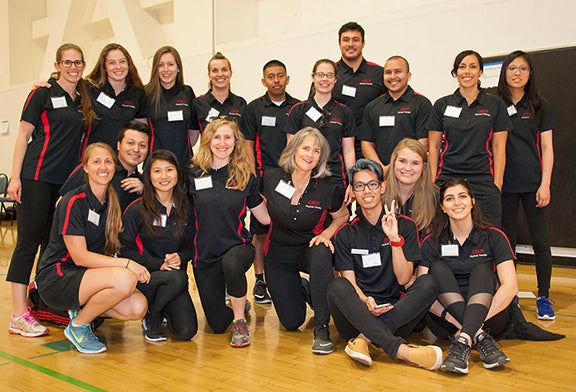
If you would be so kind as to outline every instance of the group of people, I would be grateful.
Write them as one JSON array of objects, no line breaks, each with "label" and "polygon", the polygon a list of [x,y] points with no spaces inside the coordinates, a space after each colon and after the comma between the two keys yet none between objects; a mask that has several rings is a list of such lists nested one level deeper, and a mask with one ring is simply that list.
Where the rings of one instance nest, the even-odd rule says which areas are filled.
[{"label": "group of people", "polygon": [[[46,84],[35,86],[25,103],[14,153],[9,195],[19,203],[18,238],[6,280],[12,282],[13,312],[8,331],[25,336],[43,336],[49,332],[29,312],[27,292],[36,253],[41,248],[34,282],[43,301],[54,309],[67,310],[71,319],[63,334],[83,353],[100,353],[107,348],[94,334],[93,321],[100,316],[143,321],[146,341],[167,340],[166,326],[176,339],[189,340],[198,332],[197,315],[188,288],[187,262],[191,265],[206,320],[214,333],[224,333],[231,326],[230,346],[243,348],[251,343],[245,314],[250,311],[246,273],[253,266],[256,277],[252,295],[257,303],[273,303],[281,325],[294,331],[304,323],[308,304],[314,311],[313,353],[326,354],[335,351],[328,329],[331,316],[340,335],[349,340],[344,351],[355,360],[370,366],[369,344],[381,347],[389,356],[423,368],[466,374],[471,347],[477,348],[485,368],[499,367],[510,361],[493,339],[506,328],[517,290],[514,262],[517,210],[522,200],[534,243],[538,281],[538,319],[555,319],[549,296],[551,259],[546,227],[553,162],[552,131],[558,124],[547,101],[537,93],[531,55],[517,50],[505,58],[496,97],[488,94],[480,87],[484,59],[472,49],[457,54],[452,71],[459,84],[457,91],[432,103],[409,86],[410,71],[407,59],[392,55],[382,67],[363,59],[364,29],[351,21],[339,30],[340,62],[322,58],[313,65],[309,98],[300,102],[285,91],[290,80],[284,63],[274,59],[264,65],[262,83],[267,93],[249,103],[230,91],[231,63],[219,52],[208,62],[209,91],[199,98],[184,82],[182,60],[174,47],[163,46],[154,55],[149,83],[144,86],[128,52],[120,44],[106,44],[92,72],[83,80],[85,61],[79,46],[64,44],[56,52],[55,72]],[[445,360],[439,347],[407,345],[408,335],[429,321],[453,338]],[[356,203],[355,217],[350,221],[351,201]],[[244,221],[250,211],[250,228]],[[191,149],[201,137],[196,153]]]}]

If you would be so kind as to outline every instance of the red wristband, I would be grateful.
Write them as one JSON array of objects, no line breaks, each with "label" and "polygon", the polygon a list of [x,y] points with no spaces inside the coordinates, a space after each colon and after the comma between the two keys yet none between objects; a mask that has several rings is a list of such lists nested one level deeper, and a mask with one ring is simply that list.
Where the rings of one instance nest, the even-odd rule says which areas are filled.
[{"label": "red wristband", "polygon": [[399,235],[400,240],[398,241],[391,241],[390,239],[390,245],[393,247],[402,247],[404,244],[405,243],[404,238],[402,235]]}]

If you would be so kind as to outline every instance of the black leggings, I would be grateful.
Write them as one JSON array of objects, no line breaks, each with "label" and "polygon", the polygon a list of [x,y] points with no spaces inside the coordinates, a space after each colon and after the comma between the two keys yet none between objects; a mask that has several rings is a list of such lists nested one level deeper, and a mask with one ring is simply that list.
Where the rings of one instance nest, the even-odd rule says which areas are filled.
[{"label": "black leggings", "polygon": [[424,317],[438,294],[438,287],[432,275],[422,275],[416,279],[414,283],[407,291],[405,295],[395,302],[392,310],[377,317],[371,313],[361,300],[352,284],[345,278],[337,278],[330,285],[328,292],[328,300],[336,328],[341,336],[347,340],[355,338],[361,333],[373,342],[376,346],[380,347],[392,358],[396,358],[399,346],[406,343],[405,339],[409,336]]},{"label": "black leggings", "polygon": [[172,333],[180,340],[190,340],[196,333],[198,328],[196,312],[188,290],[188,276],[184,270],[172,270],[168,271],[155,271],[151,273],[151,278],[148,284],[139,283],[137,287],[146,297],[149,305],[148,310],[151,316],[160,317],[165,315],[168,320],[168,326]]},{"label": "black leggings", "polygon": [[327,287],[334,278],[333,269],[333,256],[329,249],[322,244],[311,248],[306,245],[298,247],[287,247],[270,244],[265,260],[265,271],[268,288],[281,324],[288,330],[296,330],[304,323],[306,315],[306,301],[305,294],[302,288],[300,272],[308,273],[310,277],[310,296],[314,309],[316,325],[329,324],[330,314],[327,299]]},{"label": "black leggings", "polygon": [[205,267],[199,268],[194,268],[194,274],[200,298],[207,322],[211,328],[215,333],[224,333],[233,319],[233,310],[225,304],[225,292],[228,291],[229,295],[233,297],[240,298],[246,295],[247,289],[246,273],[252,264],[255,253],[254,247],[251,243],[247,245],[239,245],[232,248],[219,260]]}]

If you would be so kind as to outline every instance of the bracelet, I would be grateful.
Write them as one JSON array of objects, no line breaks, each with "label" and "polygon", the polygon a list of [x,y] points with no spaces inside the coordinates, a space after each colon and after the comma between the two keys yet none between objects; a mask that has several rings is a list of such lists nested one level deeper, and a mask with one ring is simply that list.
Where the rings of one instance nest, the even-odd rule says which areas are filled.
[{"label": "bracelet", "polygon": [[131,260],[129,258],[128,261],[125,267],[126,268],[128,268],[129,264]]},{"label": "bracelet", "polygon": [[399,241],[391,241],[390,239],[390,245],[393,247],[402,247],[404,244],[405,243],[404,238],[402,235],[399,235]]}]

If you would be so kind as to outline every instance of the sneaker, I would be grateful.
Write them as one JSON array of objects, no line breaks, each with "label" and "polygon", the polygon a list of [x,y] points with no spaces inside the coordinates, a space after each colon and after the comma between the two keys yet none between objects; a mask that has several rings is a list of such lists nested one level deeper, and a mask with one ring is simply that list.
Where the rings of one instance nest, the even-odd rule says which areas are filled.
[{"label": "sneaker", "polygon": [[349,340],[345,349],[345,353],[354,360],[366,366],[370,367],[372,363],[372,359],[369,352],[368,343],[363,339],[357,338]]},{"label": "sneaker", "polygon": [[555,320],[555,315],[554,311],[552,307],[555,303],[546,296],[542,296],[537,298],[536,304],[537,306],[537,318],[541,320]]},{"label": "sneaker", "polygon": [[94,354],[103,352],[107,349],[105,345],[99,341],[92,331],[90,324],[88,324],[77,326],[73,326],[71,321],[64,331],[65,337],[74,345],[79,352],[89,354]]},{"label": "sneaker", "polygon": [[435,370],[439,368],[442,364],[442,351],[440,347],[433,345],[422,346],[411,344],[409,344],[410,350],[408,355],[409,357],[409,362],[417,367],[421,367],[428,370]]},{"label": "sneaker", "polygon": [[468,374],[468,362],[470,354],[471,349],[466,338],[460,335],[452,341],[450,346],[448,355],[441,367],[441,370],[454,373],[461,374]]},{"label": "sneaker", "polygon": [[482,360],[484,368],[488,369],[492,369],[503,365],[509,362],[510,360],[501,350],[496,343],[492,336],[485,332],[481,332],[477,337],[475,347],[478,350],[481,361]]},{"label": "sneaker", "polygon": [[334,348],[333,344],[330,339],[329,334],[329,330],[328,325],[324,324],[322,325],[318,325],[314,327],[314,338],[312,348],[312,352],[316,354],[329,354],[333,352]]},{"label": "sneaker", "polygon": [[246,324],[246,320],[241,319],[233,321],[232,330],[232,334],[230,344],[233,347],[245,347],[250,345],[250,337],[248,328]]},{"label": "sneaker", "polygon": [[304,294],[305,300],[312,310],[314,310],[312,303],[310,291],[310,283],[308,278],[301,276],[301,284],[302,290]]},{"label": "sneaker", "polygon": [[50,333],[48,329],[40,324],[38,322],[30,313],[31,309],[32,308],[28,307],[25,313],[18,317],[12,315],[10,321],[8,330],[10,334],[18,334],[27,337],[35,337],[44,336]]},{"label": "sneaker", "polygon": [[162,317],[154,317],[149,315],[145,318],[146,320],[145,340],[151,342],[156,342],[163,341],[167,340],[167,336],[165,335],[164,330],[162,324]]},{"label": "sneaker", "polygon": [[253,289],[253,295],[255,303],[262,304],[270,304],[272,301],[270,295],[269,295],[267,290],[267,286],[265,282],[261,280],[257,280]]}]

